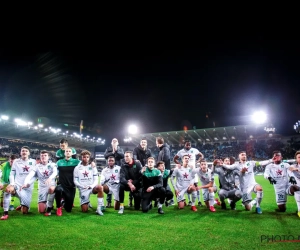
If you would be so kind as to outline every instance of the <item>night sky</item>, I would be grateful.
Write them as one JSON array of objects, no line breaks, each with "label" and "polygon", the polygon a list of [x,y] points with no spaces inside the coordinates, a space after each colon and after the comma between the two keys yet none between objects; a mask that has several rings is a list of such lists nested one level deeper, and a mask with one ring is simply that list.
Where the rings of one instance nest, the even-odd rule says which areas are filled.
[{"label": "night sky", "polygon": [[293,135],[293,124],[300,119],[299,81],[300,77],[300,54],[299,41],[283,41],[265,40],[261,38],[249,40],[204,40],[196,46],[188,46],[188,44],[173,44],[169,46],[127,44],[122,46],[77,46],[73,49],[15,50],[0,50],[0,111],[31,118],[46,117],[51,124],[63,124],[78,125],[82,119],[86,128],[83,133],[98,134],[109,141],[114,137],[122,139],[126,132],[128,124],[137,124],[142,133],[182,130],[184,125],[190,129],[212,127],[214,121],[215,127],[246,124],[251,124],[250,115],[255,111],[262,109],[269,114],[269,118],[279,133]]}]

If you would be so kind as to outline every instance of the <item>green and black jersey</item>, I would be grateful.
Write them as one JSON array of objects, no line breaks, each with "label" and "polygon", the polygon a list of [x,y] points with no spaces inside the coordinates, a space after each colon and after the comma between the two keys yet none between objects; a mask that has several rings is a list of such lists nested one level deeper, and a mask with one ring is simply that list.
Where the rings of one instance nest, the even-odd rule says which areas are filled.
[{"label": "green and black jersey", "polygon": [[153,185],[154,189],[159,188],[163,186],[163,180],[161,172],[157,169],[155,168],[151,170],[147,167],[145,172],[143,172],[143,178],[142,176],[143,182],[143,190],[149,189],[147,188]]},{"label": "green and black jersey", "polygon": [[62,159],[56,162],[57,166],[59,178],[59,183],[64,187],[75,187],[75,185],[73,180],[74,172],[75,167],[81,162],[77,159],[70,158],[69,160],[63,159]]}]

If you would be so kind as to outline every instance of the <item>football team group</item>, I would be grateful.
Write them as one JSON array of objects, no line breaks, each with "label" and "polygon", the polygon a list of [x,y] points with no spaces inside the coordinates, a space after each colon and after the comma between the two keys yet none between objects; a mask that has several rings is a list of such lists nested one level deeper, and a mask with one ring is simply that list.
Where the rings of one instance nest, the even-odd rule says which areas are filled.
[{"label": "football team group", "polygon": [[[225,209],[228,202],[230,209],[235,210],[237,201],[242,199],[242,203],[246,210],[250,211],[254,205],[256,214],[262,214],[261,204],[263,197],[263,188],[255,180],[254,169],[257,162],[247,160],[246,152],[240,151],[238,162],[232,157],[213,161],[213,167],[209,168],[203,154],[196,149],[191,147],[191,141],[186,141],[183,149],[177,152],[173,160],[177,166],[171,169],[169,147],[162,137],[157,137],[156,142],[159,152],[157,159],[153,158],[146,139],[141,140],[139,145],[132,151],[124,151],[118,144],[118,140],[114,138],[110,146],[106,149],[105,154],[107,165],[102,171],[100,177],[95,163],[91,159],[91,154],[88,150],[81,151],[81,160],[77,159],[75,148],[70,148],[66,139],[60,140],[60,149],[56,152],[57,163],[51,162],[47,151],[41,151],[39,160],[30,159],[30,147],[22,146],[19,159],[15,155],[11,155],[8,162],[1,164],[0,174],[1,206],[4,210],[1,220],[7,220],[9,216],[9,211],[14,210],[14,197],[20,198],[20,205],[16,209],[25,214],[29,212],[35,180],[38,180],[38,211],[49,217],[54,207],[54,199],[56,204],[56,216],[62,216],[63,211],[72,212],[77,187],[82,212],[87,212],[92,206],[90,199],[91,194],[97,195],[97,206],[96,213],[102,216],[107,207],[112,207],[112,196],[114,200],[114,208],[120,214],[124,214],[124,201],[125,191],[129,192],[129,206],[146,213],[154,206],[159,214],[164,214],[163,206],[170,206],[175,204],[173,199],[174,193],[179,210],[189,205],[193,213],[197,211],[196,204],[201,207],[200,192],[202,194],[204,205],[212,212],[216,211],[215,204],[219,205],[221,209]],[[272,159],[259,162],[260,165],[265,166],[264,176],[274,187],[278,211],[285,212],[286,208],[287,195],[294,196],[298,209],[298,214],[300,218],[300,151],[295,152],[295,160],[284,161],[280,151],[274,151]],[[213,178],[218,175],[219,185],[218,189]],[[174,191],[169,187],[169,178]],[[106,196],[106,205],[104,201],[104,192]],[[255,199],[251,198],[254,192]],[[215,198],[217,192],[219,199]],[[294,163],[291,166],[288,162]]]}]

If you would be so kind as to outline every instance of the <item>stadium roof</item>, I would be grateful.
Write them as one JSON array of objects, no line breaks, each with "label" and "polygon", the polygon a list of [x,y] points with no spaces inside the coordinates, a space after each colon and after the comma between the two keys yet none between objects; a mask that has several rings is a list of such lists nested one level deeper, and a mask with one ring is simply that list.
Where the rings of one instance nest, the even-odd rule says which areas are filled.
[{"label": "stadium roof", "polygon": [[[163,137],[166,142],[171,145],[173,144],[176,145],[184,144],[184,140],[190,140],[193,144],[202,143],[212,143],[234,141],[244,141],[254,139],[254,140],[269,139],[270,137],[268,133],[264,131],[264,127],[255,125],[238,125],[240,126],[222,127],[206,128],[204,129],[175,131],[167,132],[163,132],[143,134],[130,135],[131,140],[128,141],[128,143],[136,145],[138,144],[142,138],[146,138],[149,146],[155,146],[156,137]],[[280,135],[272,134],[272,138],[276,138],[280,137]]]},{"label": "stadium roof", "polygon": [[68,140],[71,147],[83,149],[91,149],[99,145],[103,145],[103,141],[98,141],[95,139],[83,138],[77,137],[72,134],[68,134],[60,132],[54,132],[49,130],[45,131],[45,129],[35,129],[34,127],[22,126],[16,126],[15,124],[6,122],[0,122],[0,137],[8,139],[12,139],[16,140],[32,142],[39,144],[44,144],[58,146],[59,142],[62,138],[66,138]]}]

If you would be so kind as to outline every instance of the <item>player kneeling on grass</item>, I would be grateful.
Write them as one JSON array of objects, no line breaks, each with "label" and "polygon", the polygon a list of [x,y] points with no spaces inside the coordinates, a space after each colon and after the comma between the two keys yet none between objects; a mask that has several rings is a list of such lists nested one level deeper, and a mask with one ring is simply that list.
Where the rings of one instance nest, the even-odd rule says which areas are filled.
[{"label": "player kneeling on grass", "polygon": [[25,189],[20,189],[24,183],[26,177],[29,173],[31,169],[35,167],[36,161],[29,158],[30,150],[26,145],[21,148],[21,158],[15,160],[12,166],[9,178],[10,182],[10,185],[8,185],[4,194],[4,199],[3,203],[4,213],[0,220],[8,220],[8,212],[11,195],[16,195],[20,200],[21,208],[20,208],[23,214],[27,214],[31,203],[32,195],[33,185]]},{"label": "player kneeling on grass", "polygon": [[89,163],[91,154],[89,151],[85,150],[81,153],[82,160],[79,165],[75,167],[74,172],[74,185],[78,188],[79,192],[82,212],[87,212],[89,207],[90,199],[90,193],[97,194],[98,200],[97,212],[99,215],[103,215],[101,208],[103,205],[103,187],[97,184],[98,182],[98,175],[97,168]]},{"label": "player kneeling on grass", "polygon": [[[171,180],[172,185],[175,191],[175,192],[177,199],[179,209],[183,209],[186,204],[184,196],[186,194],[192,193],[192,203],[191,210],[193,211],[197,211],[197,209],[195,205],[196,195],[196,187],[194,186],[194,182],[195,174],[192,174],[192,170],[189,166],[189,155],[184,155],[182,158],[183,165],[180,168],[176,167],[173,172]],[[176,184],[174,181],[176,177]]]},{"label": "player kneeling on grass", "polygon": [[174,205],[173,198],[173,193],[169,185],[168,186],[168,181],[171,176],[172,176],[174,169],[169,170],[165,169],[165,165],[163,161],[159,161],[158,163],[157,161],[157,168],[160,172],[161,170],[163,181],[163,186],[165,193],[165,205],[167,206]]},{"label": "player kneeling on grass", "polygon": [[[232,165],[227,165],[223,164],[223,168],[232,170],[236,169],[240,171],[240,187],[243,194],[242,198],[244,206],[247,211],[250,211],[255,203],[256,205],[256,213],[258,214],[262,214],[262,209],[261,211],[260,205],[262,201],[263,195],[263,190],[261,186],[257,183],[256,182],[254,175],[254,168],[257,163],[258,162],[252,161],[247,161],[247,156],[245,151],[241,151],[239,154],[239,162]],[[258,161],[259,165],[266,165],[272,162],[272,160],[268,160],[259,162]],[[252,200],[252,192],[256,194],[256,199]]]},{"label": "player kneeling on grass", "polygon": [[215,193],[217,190],[217,188],[214,183],[214,179],[212,171],[208,168],[207,163],[205,160],[201,160],[200,163],[200,168],[197,168],[193,169],[193,174],[195,175],[197,174],[200,180],[202,186],[198,186],[197,189],[198,190],[202,189],[203,199],[207,207],[211,212],[215,212],[216,211],[214,207],[215,201],[214,196],[215,198]]},{"label": "player kneeling on grass", "polygon": [[[272,160],[275,162],[267,165],[264,173],[264,177],[269,180],[274,187],[276,199],[276,202],[278,206],[279,212],[286,212],[286,207],[287,195],[294,195],[297,203],[298,209],[300,212],[300,199],[299,201],[300,193],[300,187],[296,185],[291,184],[297,184],[296,180],[293,173],[289,170],[290,164],[282,162],[282,156],[280,151],[274,151]],[[300,213],[298,211],[298,217]]]},{"label": "player kneeling on grass", "polygon": [[50,216],[53,208],[53,204],[55,196],[54,192],[56,184],[55,183],[55,178],[57,175],[57,168],[55,163],[49,163],[49,153],[46,151],[41,151],[40,156],[41,162],[34,167],[27,176],[21,189],[25,188],[29,188],[31,184],[35,181],[36,177],[38,180],[38,211],[41,213],[45,213],[45,216]]},{"label": "player kneeling on grass", "polygon": [[[213,164],[214,168],[212,171],[218,175],[220,184],[220,189],[218,194],[220,198],[221,202],[221,208],[226,210],[226,206],[225,199],[230,199],[230,206],[232,210],[236,210],[236,202],[240,200],[242,197],[242,193],[237,187],[235,181],[236,176],[240,177],[240,173],[237,169],[233,170],[224,169],[222,166],[223,162],[220,160],[215,160]],[[224,160],[224,164],[226,165],[230,165],[230,158],[226,157]]]},{"label": "player kneeling on grass", "polygon": [[143,167],[141,171],[142,175],[143,186],[142,191],[142,211],[145,213],[149,211],[152,207],[152,200],[157,200],[155,199],[159,198],[158,207],[158,213],[160,214],[164,214],[162,207],[163,204],[165,199],[165,190],[163,186],[163,180],[161,171],[155,168],[155,161],[153,157],[149,157],[147,160],[147,167]]},{"label": "player kneeling on grass", "polygon": [[108,166],[102,170],[101,175],[100,182],[103,187],[104,192],[107,194],[113,194],[115,200],[114,207],[115,210],[119,210],[120,206],[119,198],[120,178],[120,170],[121,166],[115,165],[115,159],[113,156],[109,156],[107,162],[108,160]]}]

